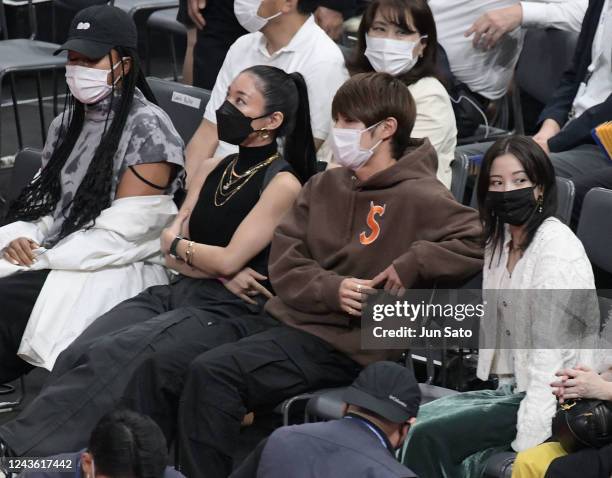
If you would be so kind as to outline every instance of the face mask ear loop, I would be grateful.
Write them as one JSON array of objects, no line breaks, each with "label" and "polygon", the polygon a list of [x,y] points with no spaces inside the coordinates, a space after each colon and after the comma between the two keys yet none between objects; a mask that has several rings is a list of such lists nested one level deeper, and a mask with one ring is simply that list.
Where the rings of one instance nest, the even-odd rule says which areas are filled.
[{"label": "face mask ear loop", "polygon": [[[365,132],[371,130],[369,129],[374,129],[383,122],[386,120],[382,120],[372,125],[361,132],[362,135]],[[375,145],[367,149],[369,150],[369,151],[373,153],[376,148],[382,143],[383,139],[380,139]]]}]

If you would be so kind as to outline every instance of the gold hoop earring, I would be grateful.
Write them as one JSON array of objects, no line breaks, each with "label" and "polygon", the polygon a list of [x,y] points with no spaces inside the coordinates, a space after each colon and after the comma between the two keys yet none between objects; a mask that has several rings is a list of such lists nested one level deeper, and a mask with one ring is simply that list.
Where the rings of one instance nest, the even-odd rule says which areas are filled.
[{"label": "gold hoop earring", "polygon": [[270,137],[270,133],[268,129],[264,128],[263,128],[259,130],[259,136],[263,139],[267,139]]}]

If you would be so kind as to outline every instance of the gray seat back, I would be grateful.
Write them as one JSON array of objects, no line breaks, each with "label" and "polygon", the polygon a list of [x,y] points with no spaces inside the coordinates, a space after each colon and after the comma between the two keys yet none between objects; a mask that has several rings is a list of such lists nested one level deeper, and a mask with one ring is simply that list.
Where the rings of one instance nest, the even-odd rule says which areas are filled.
[{"label": "gray seat back", "polygon": [[587,193],[584,200],[577,230],[577,236],[582,242],[584,246],[591,263],[608,273],[612,273],[612,254],[610,254],[610,244],[612,237],[612,221],[609,220],[612,216],[612,190],[600,188],[594,188]]},{"label": "gray seat back", "polygon": [[556,217],[569,226],[575,197],[575,187],[573,182],[566,178],[556,177],[557,195],[557,200],[558,200]]},{"label": "gray seat back", "polygon": [[205,109],[210,98],[211,92],[207,90],[179,83],[148,76],[147,80],[151,88],[159,106],[167,113],[186,145],[187,144],[202,121]]}]

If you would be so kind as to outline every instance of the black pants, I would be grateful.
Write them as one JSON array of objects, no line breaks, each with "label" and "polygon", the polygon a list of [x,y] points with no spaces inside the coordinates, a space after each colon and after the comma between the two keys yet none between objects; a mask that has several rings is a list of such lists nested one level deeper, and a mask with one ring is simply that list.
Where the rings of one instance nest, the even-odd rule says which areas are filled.
[{"label": "black pants", "polygon": [[40,271],[29,271],[17,273],[0,279],[0,383],[5,383],[16,379],[33,368],[33,366],[19,358],[16,354],[35,303],[50,271],[45,269]]},{"label": "black pants", "polygon": [[17,455],[48,456],[85,447],[92,429],[101,417],[116,406],[134,370],[168,341],[175,343],[196,338],[202,345],[200,353],[206,351],[209,343],[207,336],[217,322],[237,316],[259,312],[261,307],[248,305],[232,294],[215,280],[196,280],[185,278],[170,286],[156,286],[121,304],[99,318],[65,351],[59,356],[51,376],[42,391],[16,419],[0,427],[0,436]]},{"label": "black pants", "polygon": [[208,0],[202,13],[206,21],[205,28],[197,30],[197,38],[193,55],[194,59],[193,84],[198,87],[212,90],[227,53],[232,44],[241,36],[247,33],[238,22],[233,11],[233,2],[222,0]]},{"label": "black pants", "polygon": [[[305,392],[328,387],[343,386],[352,382],[362,368],[358,364],[315,336],[287,326],[272,322],[268,317],[255,316],[242,318],[222,323],[220,327],[252,329],[254,324],[269,323],[266,330],[234,342],[212,348],[192,361],[184,377],[184,386],[179,400],[178,419],[179,450],[181,469],[188,478],[225,478],[230,474],[232,467],[232,455],[236,448],[242,420],[247,411],[271,409],[287,398]],[[140,400],[146,400],[147,393],[151,393],[156,385],[149,374],[135,374],[134,379],[140,382]]]}]

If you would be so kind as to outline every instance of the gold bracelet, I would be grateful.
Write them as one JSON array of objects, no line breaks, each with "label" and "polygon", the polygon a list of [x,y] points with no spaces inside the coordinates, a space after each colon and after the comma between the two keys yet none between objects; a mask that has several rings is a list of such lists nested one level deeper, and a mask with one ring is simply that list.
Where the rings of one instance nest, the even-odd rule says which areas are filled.
[{"label": "gold bracelet", "polygon": [[185,260],[187,264],[187,265],[191,266],[192,265],[193,255],[193,251],[194,241],[190,241],[186,249],[185,254]]}]

